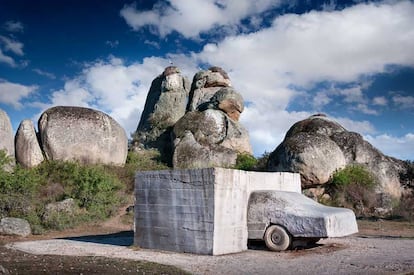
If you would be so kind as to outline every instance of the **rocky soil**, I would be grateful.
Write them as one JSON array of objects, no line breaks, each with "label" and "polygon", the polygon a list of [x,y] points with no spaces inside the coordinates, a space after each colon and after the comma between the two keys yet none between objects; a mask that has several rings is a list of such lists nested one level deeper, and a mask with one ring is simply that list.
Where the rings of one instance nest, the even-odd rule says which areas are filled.
[{"label": "rocky soil", "polygon": [[33,236],[29,238],[0,238],[0,266],[13,274],[31,273],[86,274],[112,274],[116,272],[120,273],[179,274],[179,269],[146,263],[146,261],[176,266],[186,271],[196,274],[267,274],[276,272],[282,274],[405,274],[414,272],[414,223],[381,221],[359,221],[360,234],[346,238],[321,240],[315,247],[279,253],[269,252],[262,242],[250,243],[250,248],[247,252],[221,256],[205,256],[148,250],[131,247],[133,234],[131,231],[118,231],[128,229],[127,225],[117,229],[112,221],[105,226],[85,227],[58,233],[54,233],[44,236]]}]

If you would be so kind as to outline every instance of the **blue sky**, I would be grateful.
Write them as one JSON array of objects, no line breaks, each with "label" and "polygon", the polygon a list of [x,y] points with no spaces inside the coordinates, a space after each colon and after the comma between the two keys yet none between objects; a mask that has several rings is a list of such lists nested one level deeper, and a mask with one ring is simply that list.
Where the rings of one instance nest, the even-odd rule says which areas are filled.
[{"label": "blue sky", "polygon": [[218,0],[120,1],[98,0],[78,1],[74,0],[46,1],[0,0],[0,108],[8,112],[15,131],[22,119],[30,118],[36,123],[40,114],[49,107],[59,105],[71,105],[95,108],[110,114],[130,133],[134,131],[139,121],[151,81],[173,62],[190,80],[199,69],[205,69],[212,65],[219,66],[227,71],[236,90],[243,95],[247,107],[241,116],[241,122],[249,131],[255,155],[274,150],[292,124],[317,112],[325,113],[351,131],[357,132],[383,152],[397,158],[414,160],[414,1],[356,1]]}]

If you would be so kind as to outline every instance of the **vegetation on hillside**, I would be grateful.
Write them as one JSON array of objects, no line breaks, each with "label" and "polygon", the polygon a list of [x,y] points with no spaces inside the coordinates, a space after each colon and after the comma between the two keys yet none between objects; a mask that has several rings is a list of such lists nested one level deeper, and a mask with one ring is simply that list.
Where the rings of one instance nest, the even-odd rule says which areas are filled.
[{"label": "vegetation on hillside", "polygon": [[[114,214],[121,205],[127,202],[127,198],[133,194],[134,176],[137,170],[165,169],[167,167],[158,161],[158,157],[155,152],[129,153],[127,163],[124,167],[114,167],[99,165],[82,165],[76,162],[46,161],[36,168],[26,169],[16,164],[11,170],[2,168],[8,167],[11,161],[4,152],[0,150],[0,217],[16,217],[28,219],[34,233],[40,233],[48,229],[65,229],[86,222],[98,221],[109,217]],[[68,198],[74,199],[76,207],[74,212],[59,212],[45,218],[47,204],[61,201]]]},{"label": "vegetation on hillside", "polygon": [[358,165],[350,165],[334,173],[328,185],[328,192],[331,198],[329,201],[325,201],[323,202],[334,206],[350,208],[354,210],[355,214],[359,217],[369,217],[375,215],[375,209],[381,206],[381,199],[375,191],[375,188],[378,184],[374,176],[365,167]]}]

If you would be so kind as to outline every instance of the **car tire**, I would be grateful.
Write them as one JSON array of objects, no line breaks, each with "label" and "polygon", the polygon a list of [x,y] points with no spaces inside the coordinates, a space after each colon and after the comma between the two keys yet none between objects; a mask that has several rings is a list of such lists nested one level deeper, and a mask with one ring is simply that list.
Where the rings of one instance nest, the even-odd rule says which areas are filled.
[{"label": "car tire", "polygon": [[289,248],[289,247],[291,243],[291,238],[287,231],[282,227],[277,225],[270,225],[266,230],[264,236],[264,240],[266,245],[270,250],[275,251],[283,251]]}]

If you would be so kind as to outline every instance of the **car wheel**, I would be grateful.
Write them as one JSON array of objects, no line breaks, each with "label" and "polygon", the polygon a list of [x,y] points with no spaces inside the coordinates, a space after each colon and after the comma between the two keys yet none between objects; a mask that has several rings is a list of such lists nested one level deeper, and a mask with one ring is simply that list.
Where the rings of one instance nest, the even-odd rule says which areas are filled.
[{"label": "car wheel", "polygon": [[286,230],[282,227],[277,225],[272,225],[267,228],[264,236],[264,240],[268,248],[273,251],[283,251],[287,249],[290,245],[291,243],[291,239],[289,235]]}]

